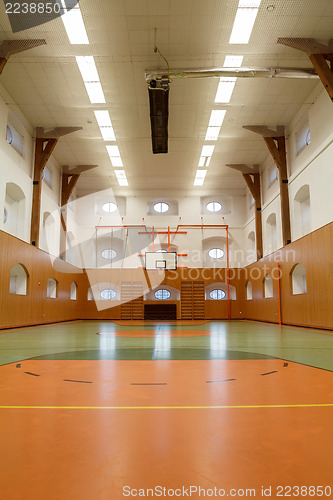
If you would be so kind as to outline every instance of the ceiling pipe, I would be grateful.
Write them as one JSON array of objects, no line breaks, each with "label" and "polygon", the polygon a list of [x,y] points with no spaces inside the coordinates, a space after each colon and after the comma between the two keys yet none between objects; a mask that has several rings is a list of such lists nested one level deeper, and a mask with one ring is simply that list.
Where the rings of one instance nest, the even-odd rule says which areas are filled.
[{"label": "ceiling pipe", "polygon": [[159,70],[145,71],[145,77],[147,82],[158,81],[164,78],[174,79],[191,78],[208,78],[215,77],[219,78],[224,77],[249,78],[302,78],[318,78],[317,74],[313,69],[291,68],[277,68],[265,69],[243,68],[212,68],[213,69],[179,70],[181,69],[171,70],[167,73]]}]

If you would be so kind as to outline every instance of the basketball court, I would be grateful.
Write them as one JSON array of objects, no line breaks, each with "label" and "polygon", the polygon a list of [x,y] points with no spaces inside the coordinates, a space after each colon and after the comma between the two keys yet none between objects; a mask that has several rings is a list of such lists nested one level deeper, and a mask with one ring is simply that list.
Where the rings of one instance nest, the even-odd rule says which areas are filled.
[{"label": "basketball court", "polygon": [[[207,491],[215,487],[226,491],[254,489],[259,497],[262,487],[272,487],[273,495],[279,486],[330,486],[333,439],[330,429],[333,416],[333,337],[329,332],[248,322],[185,322],[158,323],[138,322],[130,327],[127,322],[104,322],[88,321],[3,331],[0,336],[1,362],[0,374],[1,406],[1,498],[10,500],[20,498],[115,498],[123,498],[123,488],[143,490],[160,486],[171,490],[199,486]],[[194,489],[191,497],[200,498]]]}]

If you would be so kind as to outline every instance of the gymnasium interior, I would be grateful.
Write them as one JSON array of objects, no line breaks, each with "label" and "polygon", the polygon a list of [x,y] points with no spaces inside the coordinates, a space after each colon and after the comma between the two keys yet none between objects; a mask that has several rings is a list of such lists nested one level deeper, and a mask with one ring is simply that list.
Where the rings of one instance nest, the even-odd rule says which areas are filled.
[{"label": "gymnasium interior", "polygon": [[333,415],[333,0],[51,0],[0,4],[0,296],[0,500],[116,500],[128,497],[200,498],[301,496],[305,498],[332,497]]}]

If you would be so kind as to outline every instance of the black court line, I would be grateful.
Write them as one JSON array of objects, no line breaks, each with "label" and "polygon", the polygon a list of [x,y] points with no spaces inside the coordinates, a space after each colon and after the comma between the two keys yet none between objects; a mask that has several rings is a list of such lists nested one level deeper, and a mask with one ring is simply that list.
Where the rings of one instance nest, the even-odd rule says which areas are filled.
[{"label": "black court line", "polygon": [[63,379],[63,381],[69,382],[82,383],[88,384],[92,384],[94,382],[88,381],[72,380],[67,379]]},{"label": "black court line", "polygon": [[140,386],[156,386],[167,385],[167,383],[131,383],[131,385]]},{"label": "black court line", "polygon": [[227,379],[223,380],[218,380],[206,381],[206,383],[215,383],[224,382],[235,381],[238,379]]},{"label": "black court line", "polygon": [[261,376],[270,375],[271,374],[278,373],[278,371],[273,371],[269,372],[261,374]]},{"label": "black court line", "polygon": [[24,373],[32,376],[38,377],[41,375],[33,373],[29,372],[24,372]]}]

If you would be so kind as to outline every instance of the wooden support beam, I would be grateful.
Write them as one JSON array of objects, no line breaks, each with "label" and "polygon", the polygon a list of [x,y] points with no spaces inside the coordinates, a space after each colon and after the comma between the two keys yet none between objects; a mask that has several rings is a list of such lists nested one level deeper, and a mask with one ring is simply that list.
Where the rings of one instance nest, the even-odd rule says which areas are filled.
[{"label": "wooden support beam", "polygon": [[274,130],[262,125],[257,126],[245,126],[243,127],[256,133],[263,136],[265,143],[274,161],[278,168],[279,172],[280,193],[283,242],[284,246],[291,242],[290,212],[289,203],[288,180],[285,138],[284,134],[278,137],[277,132],[284,130],[284,127],[278,127]]},{"label": "wooden support beam", "polygon": [[72,175],[75,174],[81,174],[85,172],[95,168],[99,166],[97,165],[78,165],[75,167],[71,168],[68,166],[63,166],[62,168],[62,172],[66,174]]},{"label": "wooden support beam", "polygon": [[1,74],[9,58],[13,55],[30,49],[38,46],[46,44],[46,40],[42,39],[27,40],[23,39],[24,40],[5,40],[1,43],[0,48],[0,74]]},{"label": "wooden support beam", "polygon": [[0,58],[0,75],[1,75],[6,64],[8,60],[5,58]]},{"label": "wooden support beam", "polygon": [[257,260],[261,259],[263,255],[263,250],[262,227],[261,202],[261,185],[260,176],[259,172],[252,174],[243,174],[243,177],[254,199],[255,203],[255,218],[256,240],[256,244]]},{"label": "wooden support beam", "polygon": [[288,180],[285,138],[283,135],[282,137],[268,138],[267,136],[264,140],[278,168],[279,172],[280,195],[281,203],[282,232],[283,238],[283,245],[285,246],[291,242],[290,212],[289,201]]},{"label": "wooden support beam", "polygon": [[306,53],[314,67],[332,101],[333,101],[333,40],[330,40],[329,44],[327,45],[310,38],[279,38],[277,42],[279,43]]},{"label": "wooden support beam", "polygon": [[246,164],[226,164],[226,166],[234,169],[242,173],[243,174],[250,174],[259,173],[259,165],[255,164],[251,166],[250,166]]},{"label": "wooden support beam", "polygon": [[32,215],[31,218],[31,244],[35,246],[39,247],[40,219],[41,198],[42,186],[42,174],[45,167],[60,137],[82,129],[82,127],[61,127],[53,129],[51,132],[45,132],[43,128],[37,128],[36,132],[35,159],[34,167],[33,190]]},{"label": "wooden support beam", "polygon": [[264,137],[274,137],[283,136],[285,131],[285,127],[283,126],[277,126],[276,129],[272,129],[267,127],[268,126],[260,125],[248,125],[241,128],[243,128],[258,134]]},{"label": "wooden support beam", "polygon": [[57,143],[58,139],[51,139],[47,140],[41,139],[36,139],[35,156],[33,187],[33,200],[32,205],[31,228],[31,244],[35,246],[39,247],[40,214],[42,183],[42,176],[43,170]]},{"label": "wooden support beam", "polygon": [[65,135],[67,135],[77,131],[82,130],[82,127],[59,127],[48,130],[41,127],[36,128],[36,137],[42,139],[59,138]]}]

